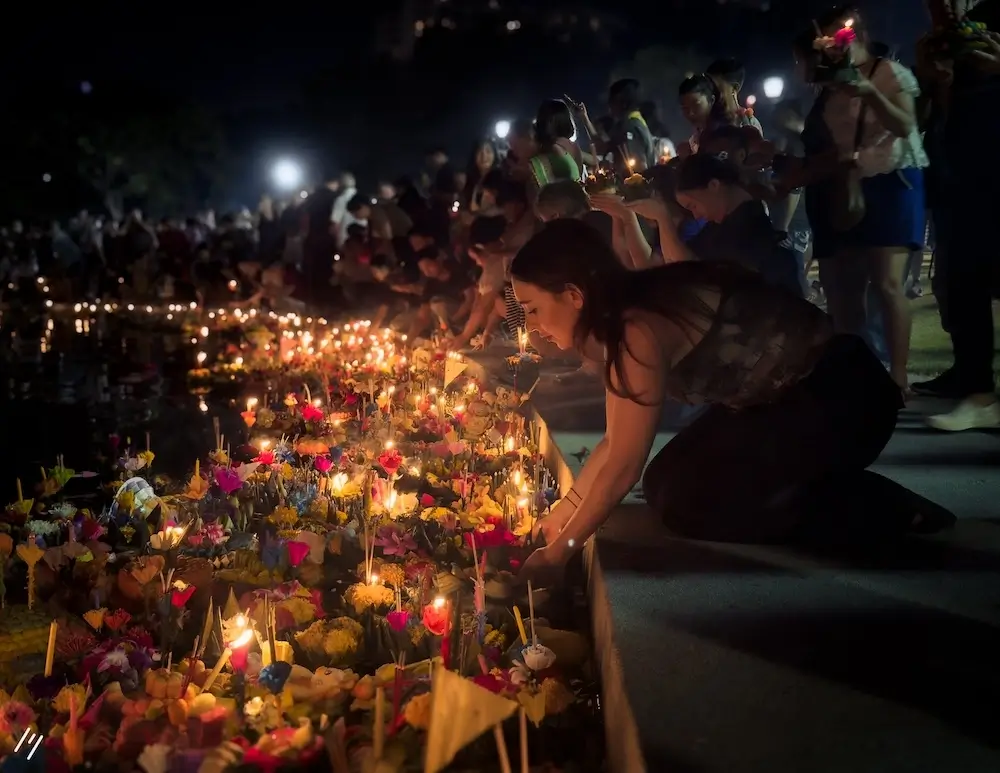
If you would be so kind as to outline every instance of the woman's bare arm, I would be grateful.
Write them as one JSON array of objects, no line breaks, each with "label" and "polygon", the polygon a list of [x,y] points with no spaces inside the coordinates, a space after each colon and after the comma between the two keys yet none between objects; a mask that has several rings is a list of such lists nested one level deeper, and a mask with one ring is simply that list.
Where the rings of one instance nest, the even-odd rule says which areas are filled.
[{"label": "woman's bare arm", "polygon": [[608,425],[601,457],[589,459],[585,469],[588,474],[589,487],[577,509],[559,535],[548,547],[556,562],[564,562],[572,553],[581,548],[640,479],[657,431],[665,385],[663,352],[652,329],[643,322],[627,322],[622,351],[622,374],[612,374],[616,387],[621,388],[624,383],[639,402],[608,393]]}]

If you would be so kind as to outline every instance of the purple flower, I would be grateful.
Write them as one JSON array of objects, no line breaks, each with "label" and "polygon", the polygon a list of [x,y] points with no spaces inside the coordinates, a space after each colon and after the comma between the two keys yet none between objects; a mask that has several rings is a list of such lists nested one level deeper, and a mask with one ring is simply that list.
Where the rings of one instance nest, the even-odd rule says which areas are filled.
[{"label": "purple flower", "polygon": [[227,496],[237,491],[242,487],[243,483],[238,473],[229,468],[221,467],[217,467],[215,473],[215,479],[221,491]]},{"label": "purple flower", "polygon": [[390,526],[380,529],[375,544],[383,549],[383,555],[391,555],[404,556],[407,552],[415,551],[417,547],[416,543],[411,535],[395,528]]}]

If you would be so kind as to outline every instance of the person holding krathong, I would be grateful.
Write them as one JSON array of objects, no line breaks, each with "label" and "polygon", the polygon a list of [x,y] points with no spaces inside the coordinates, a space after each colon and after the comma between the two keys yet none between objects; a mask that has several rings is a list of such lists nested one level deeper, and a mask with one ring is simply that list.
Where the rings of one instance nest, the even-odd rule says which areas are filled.
[{"label": "person holding krathong", "polygon": [[[573,219],[559,219],[545,225],[518,253],[511,265],[512,286],[530,329],[564,350],[574,349],[584,358],[603,362],[606,388],[606,431],[570,490],[539,526],[547,544],[526,559],[521,580],[551,581],[641,479],[646,500],[674,533],[691,538],[732,542],[843,541],[893,537],[914,528],[931,531],[952,523],[951,514],[868,469],[892,436],[902,400],[894,381],[859,337],[835,334],[826,314],[806,300],[768,284],[760,275],[732,262],[685,261],[641,271],[629,271],[592,227]],[[670,398],[709,407],[645,465],[657,431],[662,404]]]}]

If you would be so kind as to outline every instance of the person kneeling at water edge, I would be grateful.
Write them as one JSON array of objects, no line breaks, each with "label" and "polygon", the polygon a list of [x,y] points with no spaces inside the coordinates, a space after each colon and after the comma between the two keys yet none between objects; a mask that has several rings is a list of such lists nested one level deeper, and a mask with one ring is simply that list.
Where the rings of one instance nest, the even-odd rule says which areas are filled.
[{"label": "person kneeling at water edge", "polygon": [[[838,541],[848,544],[897,536],[910,529],[936,530],[954,522],[950,513],[867,469],[891,439],[902,402],[897,386],[860,337],[833,334],[829,317],[814,305],[780,288],[769,286],[760,275],[735,263],[687,261],[636,272],[627,270],[600,236],[584,222],[560,219],[547,224],[518,253],[511,266],[512,286],[529,328],[560,347],[605,362],[606,432],[565,498],[539,523],[547,543],[525,561],[522,579],[551,579],[641,479],[646,499],[676,535],[697,539],[738,542]],[[657,454],[642,474],[659,424],[661,404],[666,398],[710,406]]]}]

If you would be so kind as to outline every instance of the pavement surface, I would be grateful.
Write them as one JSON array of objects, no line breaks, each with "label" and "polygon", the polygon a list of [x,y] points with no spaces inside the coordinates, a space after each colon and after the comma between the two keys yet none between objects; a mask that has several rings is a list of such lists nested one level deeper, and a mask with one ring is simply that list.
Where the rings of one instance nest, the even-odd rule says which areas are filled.
[{"label": "pavement surface", "polygon": [[[735,546],[671,538],[649,509],[634,501],[619,508],[597,537],[596,551],[603,575],[612,635],[647,770],[666,773],[808,772],[813,773],[995,773],[1000,770],[1000,732],[994,711],[1000,694],[1000,433],[944,434],[924,428],[921,417],[946,407],[934,401],[914,401],[902,414],[897,432],[874,469],[953,511],[961,519],[952,531],[931,537],[913,537],[892,550],[860,560],[761,546]],[[595,378],[556,380],[543,375],[531,397],[570,467],[580,468],[575,453],[595,446],[604,431],[603,394]],[[685,419],[679,410],[667,410],[653,453],[673,436]],[[508,370],[498,356],[476,357],[494,374]],[[531,374],[518,373],[523,387]]]}]

